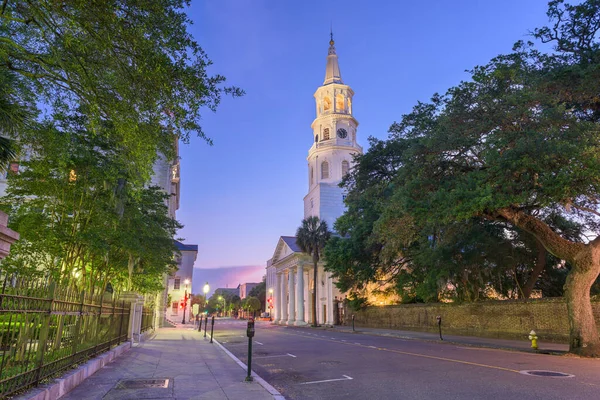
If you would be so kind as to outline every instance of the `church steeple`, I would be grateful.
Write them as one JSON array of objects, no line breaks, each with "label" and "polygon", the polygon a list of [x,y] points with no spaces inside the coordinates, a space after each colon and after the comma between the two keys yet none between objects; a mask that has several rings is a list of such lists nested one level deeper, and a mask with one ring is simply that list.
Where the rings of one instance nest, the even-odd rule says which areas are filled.
[{"label": "church steeple", "polygon": [[325,79],[323,85],[327,85],[332,83],[336,83],[343,84],[342,80],[336,52],[333,37],[333,33],[331,32],[327,59],[326,72]]}]

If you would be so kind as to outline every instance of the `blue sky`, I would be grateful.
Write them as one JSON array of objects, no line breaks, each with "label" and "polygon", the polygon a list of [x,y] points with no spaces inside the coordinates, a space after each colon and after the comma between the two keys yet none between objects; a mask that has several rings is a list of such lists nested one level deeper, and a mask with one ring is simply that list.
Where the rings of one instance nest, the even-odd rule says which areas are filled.
[{"label": "blue sky", "polygon": [[547,23],[545,0],[484,0],[358,1],[194,0],[188,14],[195,23],[189,29],[213,62],[208,72],[227,76],[227,84],[238,86],[247,92],[241,99],[224,98],[217,112],[205,111],[202,128],[215,143],[211,147],[197,137],[181,147],[181,204],[177,217],[185,226],[179,234],[188,243],[198,244],[199,251],[192,289],[197,293],[207,279],[213,288],[260,280],[280,235],[294,235],[303,217],[303,198],[307,191],[306,155],[312,143],[311,123],[315,117],[314,91],[323,83],[330,28],[332,23],[343,81],[355,90],[353,112],[359,122],[358,141],[366,149],[367,137],[387,138],[387,128],[420,101],[427,101],[434,92],[443,92],[470,76],[465,71],[511,49],[515,41],[531,39],[528,32]]}]

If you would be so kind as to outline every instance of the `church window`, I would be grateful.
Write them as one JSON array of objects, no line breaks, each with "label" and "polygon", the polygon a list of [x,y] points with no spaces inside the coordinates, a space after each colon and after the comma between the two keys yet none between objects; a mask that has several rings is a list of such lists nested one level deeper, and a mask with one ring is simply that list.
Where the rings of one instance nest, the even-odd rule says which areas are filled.
[{"label": "church window", "polygon": [[346,176],[348,174],[349,170],[349,162],[345,160],[342,163],[342,177]]},{"label": "church window", "polygon": [[323,131],[323,140],[329,140],[330,138],[329,128],[325,128]]},{"label": "church window", "polygon": [[352,114],[352,105],[351,98],[349,98],[347,99],[348,109],[348,113]]},{"label": "church window", "polygon": [[314,208],[314,201],[312,198],[310,199],[311,209]]},{"label": "church window", "polygon": [[319,134],[315,135],[315,142],[318,142],[319,140],[319,135],[317,135]]},{"label": "church window", "polygon": [[310,168],[310,185],[312,186],[314,183],[314,170],[312,166]]},{"label": "church window", "polygon": [[325,97],[323,101],[323,110],[325,111],[329,111],[331,108],[331,104],[332,102],[330,97]]},{"label": "church window", "polygon": [[336,110],[339,112],[343,112],[345,111],[344,102],[344,98],[342,94],[337,94],[336,97]]},{"label": "church window", "polygon": [[324,161],[321,165],[321,179],[328,179],[329,177],[329,163],[326,161]]}]

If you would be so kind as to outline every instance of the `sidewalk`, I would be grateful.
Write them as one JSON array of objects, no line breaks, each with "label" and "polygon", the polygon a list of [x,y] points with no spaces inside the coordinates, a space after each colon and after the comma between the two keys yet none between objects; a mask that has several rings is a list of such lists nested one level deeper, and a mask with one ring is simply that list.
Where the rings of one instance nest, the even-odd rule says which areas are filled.
[{"label": "sidewalk", "polygon": [[[383,329],[360,327],[356,326],[354,333],[372,335],[394,337],[405,339],[419,340],[468,346],[512,350],[530,352],[536,352],[535,350],[531,349],[531,344],[525,333],[523,341],[479,337],[450,335],[446,335],[442,332],[443,341],[441,341],[438,333],[411,331],[405,331],[389,329]],[[568,352],[569,346],[566,344],[562,344],[543,342],[543,338],[538,341],[538,353],[562,354]],[[334,326],[333,328],[329,327],[322,327],[322,329],[341,332],[352,333],[352,326]]]},{"label": "sidewalk", "polygon": [[[273,400],[273,396],[257,382],[244,382],[246,372],[215,343],[210,344],[209,339],[192,329],[192,325],[179,325],[175,328],[160,328],[154,337],[133,348],[123,355],[97,372],[61,399],[66,400],[95,400],[166,399]],[[129,380],[157,380],[162,378],[169,380],[165,387],[127,388],[128,384],[122,381]],[[161,382],[149,382],[157,385]]]}]

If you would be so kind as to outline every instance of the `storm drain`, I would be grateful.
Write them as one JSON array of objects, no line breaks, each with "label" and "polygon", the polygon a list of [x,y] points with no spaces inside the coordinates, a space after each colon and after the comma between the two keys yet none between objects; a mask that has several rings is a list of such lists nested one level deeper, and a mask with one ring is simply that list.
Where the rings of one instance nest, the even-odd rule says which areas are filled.
[{"label": "storm drain", "polygon": [[561,372],[550,371],[540,370],[523,370],[525,371],[520,371],[521,374],[528,375],[544,377],[566,378],[570,378],[575,376],[574,375]]},{"label": "storm drain", "polygon": [[114,388],[119,389],[135,389],[158,388],[168,388],[169,384],[169,379],[134,379],[132,380],[124,380],[120,381],[118,385]]}]

